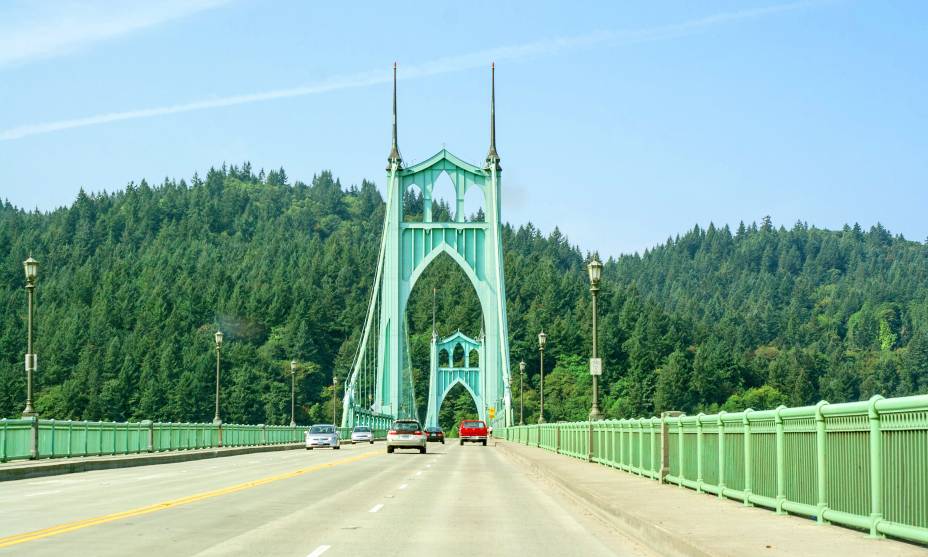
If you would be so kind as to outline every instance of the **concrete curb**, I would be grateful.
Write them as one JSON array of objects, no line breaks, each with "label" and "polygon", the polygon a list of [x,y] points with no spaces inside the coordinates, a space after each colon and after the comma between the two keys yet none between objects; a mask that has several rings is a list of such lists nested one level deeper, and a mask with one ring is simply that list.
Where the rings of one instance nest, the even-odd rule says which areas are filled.
[{"label": "concrete curb", "polygon": [[177,451],[96,457],[86,457],[64,460],[51,459],[31,462],[27,464],[19,462],[9,466],[0,466],[0,482],[89,471],[172,463],[239,455],[253,453],[270,452],[305,448],[303,443],[288,444]]},{"label": "concrete curb", "polygon": [[614,528],[638,541],[651,550],[661,555],[680,557],[713,557],[717,555],[695,545],[689,539],[682,535],[634,515],[597,494],[568,483],[537,463],[529,460],[512,450],[508,441],[499,441],[495,445],[503,450],[508,457],[527,468],[534,474],[555,487],[560,492]]}]

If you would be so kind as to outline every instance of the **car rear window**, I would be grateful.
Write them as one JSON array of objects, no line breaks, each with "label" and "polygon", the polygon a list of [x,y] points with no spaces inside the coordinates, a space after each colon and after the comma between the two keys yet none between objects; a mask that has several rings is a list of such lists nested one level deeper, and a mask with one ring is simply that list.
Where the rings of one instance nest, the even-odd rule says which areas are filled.
[{"label": "car rear window", "polygon": [[335,432],[334,426],[312,426],[309,433],[318,434],[330,434]]},{"label": "car rear window", "polygon": [[480,428],[485,427],[483,422],[481,421],[465,421],[462,423],[462,427],[467,428]]},{"label": "car rear window", "polygon": [[369,432],[372,430],[368,427],[366,426],[359,426],[354,428],[355,433],[356,432]]},{"label": "car rear window", "polygon": [[416,431],[420,429],[419,423],[415,422],[395,422],[393,425],[393,429],[397,431],[408,432]]}]

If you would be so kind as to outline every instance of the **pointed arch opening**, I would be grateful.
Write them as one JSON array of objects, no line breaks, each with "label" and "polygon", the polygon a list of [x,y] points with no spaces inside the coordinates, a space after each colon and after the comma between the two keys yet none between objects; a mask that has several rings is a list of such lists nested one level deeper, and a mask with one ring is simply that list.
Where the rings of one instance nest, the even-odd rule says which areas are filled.
[{"label": "pointed arch opening", "polygon": [[402,209],[404,222],[423,222],[424,218],[424,197],[420,188],[416,185],[412,183],[403,193],[403,205]]},{"label": "pointed arch opening", "polygon": [[473,368],[479,367],[480,361],[479,355],[479,351],[475,349],[472,349],[469,354],[467,363],[469,367],[475,367]]},{"label": "pointed arch opening", "polygon": [[[445,338],[459,331],[472,338],[477,338],[484,324],[481,304],[471,278],[464,271],[458,262],[445,252],[441,252],[416,277],[405,306],[410,349],[410,361],[414,370],[416,400],[422,416],[426,415],[429,392],[433,307],[433,290],[434,302],[435,329],[439,337]],[[444,349],[437,354],[439,367],[463,367],[463,348],[456,346],[454,350],[461,350],[460,354],[449,353]]]},{"label": "pointed arch opening", "polygon": [[453,367],[457,368],[461,368],[465,367],[465,350],[461,344],[456,344],[453,351]]},{"label": "pointed arch opening", "polygon": [[457,198],[456,190],[453,181],[447,172],[441,172],[434,182],[431,196],[432,202],[432,222],[453,222],[456,220]]},{"label": "pointed arch opening", "polygon": [[442,427],[447,436],[457,437],[458,425],[462,420],[471,419],[479,419],[479,415],[475,399],[472,395],[462,383],[456,382],[447,393],[440,405],[438,414],[440,427]]},{"label": "pointed arch opening", "polygon": [[465,194],[462,206],[462,210],[464,214],[464,221],[469,222],[486,222],[486,209],[484,192],[482,188],[475,185],[471,185]]}]

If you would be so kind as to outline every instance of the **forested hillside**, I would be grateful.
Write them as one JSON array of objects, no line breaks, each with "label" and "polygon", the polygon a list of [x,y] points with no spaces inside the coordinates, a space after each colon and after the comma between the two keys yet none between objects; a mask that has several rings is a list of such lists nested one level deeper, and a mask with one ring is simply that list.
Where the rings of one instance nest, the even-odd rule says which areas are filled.
[{"label": "forested hillside", "polygon": [[[214,359],[212,335],[218,326],[226,333],[223,355],[223,418],[233,422],[282,423],[289,422],[289,360],[302,362],[298,386],[299,423],[331,419],[332,375],[345,376],[363,324],[383,219],[383,200],[371,182],[345,188],[326,171],[307,184],[289,181],[283,169],[256,175],[248,164],[211,170],[204,180],[131,184],[120,193],[80,194],[72,206],[47,213],[28,212],[5,203],[0,214],[0,416],[16,416],[24,397],[25,299],[22,262],[30,253],[41,263],[37,293],[37,410],[45,417],[118,420],[143,419],[207,421],[212,418]],[[647,252],[607,261],[601,293],[601,349],[605,358],[603,405],[608,416],[638,416],[668,409],[692,411],[862,399],[878,392],[887,396],[928,391],[928,246],[893,236],[882,227],[826,231],[799,223],[786,230],[765,220],[759,225],[691,230]],[[550,420],[583,418],[589,410],[590,391],[586,365],[591,340],[586,255],[556,230],[546,235],[530,225],[503,230],[515,404],[518,413],[518,359],[528,362],[525,389],[526,421],[537,419],[538,354],[535,336],[542,327],[550,335],[546,355],[546,417]],[[459,329],[474,337],[481,327],[476,295],[458,301],[454,292],[470,289],[465,276],[446,258],[437,259],[415,287],[408,310],[417,392],[424,407],[434,291],[438,330],[443,336]],[[446,424],[470,412],[474,404],[456,391],[442,410]],[[421,199],[408,198],[408,209],[421,208]]]}]

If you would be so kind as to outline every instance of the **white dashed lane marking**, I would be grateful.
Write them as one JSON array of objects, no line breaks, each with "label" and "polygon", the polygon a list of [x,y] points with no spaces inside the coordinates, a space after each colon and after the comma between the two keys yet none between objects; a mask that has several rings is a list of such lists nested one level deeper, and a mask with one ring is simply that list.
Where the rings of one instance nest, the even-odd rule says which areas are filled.
[{"label": "white dashed lane marking", "polygon": [[328,545],[321,545],[306,556],[308,557],[319,557],[328,550],[332,546]]},{"label": "white dashed lane marking", "polygon": [[377,504],[368,511],[371,513],[376,513],[380,511],[384,506],[383,504]]}]

